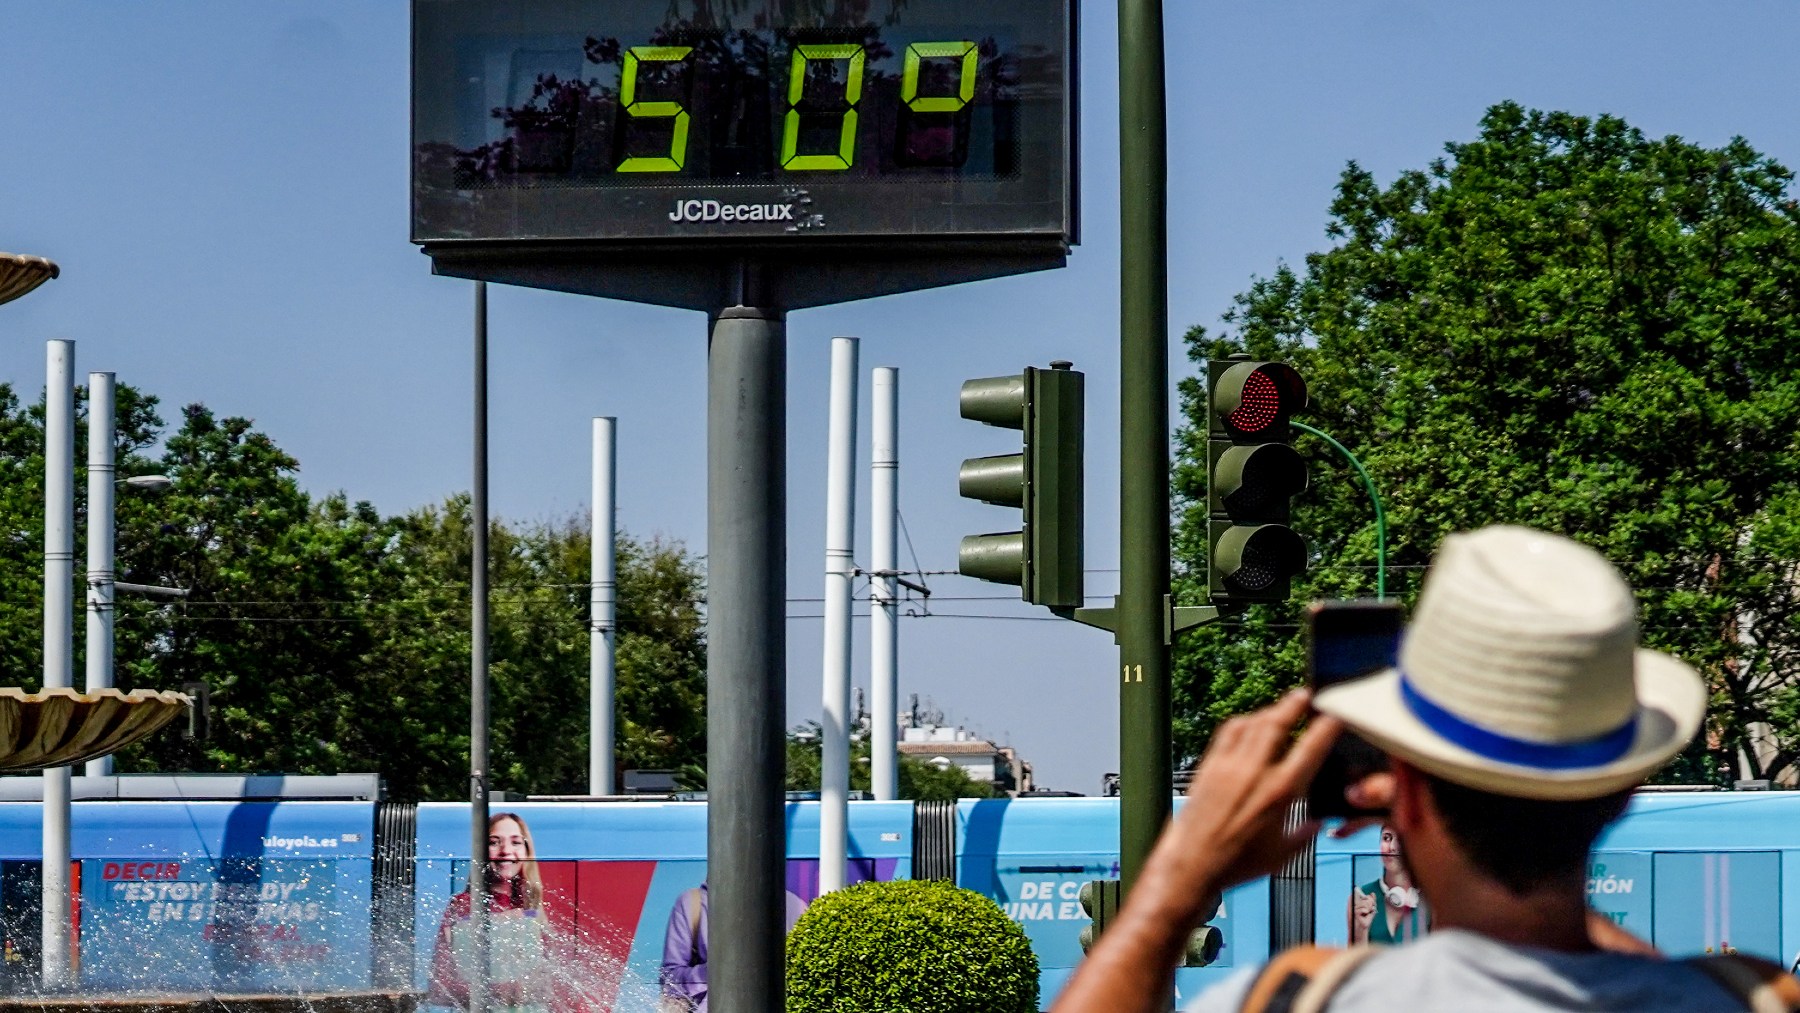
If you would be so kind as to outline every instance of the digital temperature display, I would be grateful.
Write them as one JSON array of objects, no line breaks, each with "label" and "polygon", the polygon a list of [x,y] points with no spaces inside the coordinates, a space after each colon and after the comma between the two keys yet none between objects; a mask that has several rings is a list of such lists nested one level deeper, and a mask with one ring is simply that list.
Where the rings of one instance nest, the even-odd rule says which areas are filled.
[{"label": "digital temperature display", "polygon": [[413,239],[424,243],[507,240],[618,242],[691,238],[781,244],[894,237],[1032,237],[1072,242],[1073,58],[1066,0],[414,0]]}]

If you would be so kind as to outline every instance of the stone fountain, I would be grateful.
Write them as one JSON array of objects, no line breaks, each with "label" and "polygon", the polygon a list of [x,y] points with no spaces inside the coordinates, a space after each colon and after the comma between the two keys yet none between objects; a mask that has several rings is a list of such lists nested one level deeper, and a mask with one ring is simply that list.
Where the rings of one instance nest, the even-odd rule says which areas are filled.
[{"label": "stone fountain", "polygon": [[[151,690],[78,692],[67,688],[31,693],[15,688],[0,688],[0,775],[77,764],[112,753],[161,730],[183,714],[192,703],[184,694]],[[417,993],[400,990],[381,991],[256,994],[127,992],[102,994],[56,991],[0,997],[0,1012],[29,1011],[36,1013],[410,1013],[417,1006]],[[176,954],[154,954],[165,959],[181,959]]]},{"label": "stone fountain", "polygon": [[114,753],[168,725],[190,705],[189,697],[179,693],[152,690],[79,692],[71,688],[55,688],[33,693],[11,687],[0,689],[0,775],[78,764]]},{"label": "stone fountain", "polygon": [[0,253],[0,303],[8,302],[30,292],[45,282],[58,277],[59,269],[56,264],[44,258],[20,254]]}]

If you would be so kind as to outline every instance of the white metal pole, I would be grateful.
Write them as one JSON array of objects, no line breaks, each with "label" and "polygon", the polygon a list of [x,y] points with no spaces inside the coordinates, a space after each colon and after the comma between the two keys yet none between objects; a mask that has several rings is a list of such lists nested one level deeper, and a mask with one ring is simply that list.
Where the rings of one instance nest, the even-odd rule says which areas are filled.
[{"label": "white metal pole", "polygon": [[[88,379],[87,571],[86,618],[86,688],[89,693],[114,687],[115,564],[115,437],[116,425],[114,373],[90,372]],[[110,776],[114,770],[111,754],[87,761],[85,773],[90,776]]]},{"label": "white metal pole", "polygon": [[616,420],[611,417],[597,417],[592,420],[592,518],[591,523],[590,734],[589,795],[616,794],[615,773],[616,534]]},{"label": "white metal pole", "polygon": [[894,572],[898,567],[897,519],[898,515],[898,368],[881,366],[872,372],[871,537],[871,672],[872,694],[871,772],[873,796],[878,800],[898,799],[897,716],[897,658],[898,583]]},{"label": "white metal pole", "polygon": [[851,685],[851,641],[854,522],[854,482],[858,339],[837,337],[832,340],[827,467],[826,568],[823,615],[824,627],[820,837],[820,892],[829,892],[845,886],[849,776],[849,704]]},{"label": "white metal pole", "polygon": [[[74,341],[65,340],[48,341],[45,428],[44,657],[43,685],[47,690],[72,686],[74,415]],[[70,795],[70,767],[62,766],[43,771],[42,981],[45,991],[63,991],[74,985],[71,956]]]},{"label": "white metal pole", "polygon": [[[489,412],[488,295],[485,281],[475,282],[472,466],[471,507],[471,707],[470,772],[471,894],[479,894],[476,884],[485,884],[488,870],[487,840],[490,829],[490,657],[489,626],[490,615],[489,484]],[[472,965],[483,972],[469,975],[469,1010],[473,1013],[490,1012],[491,920],[488,903],[473,903],[470,910],[473,932]]]}]

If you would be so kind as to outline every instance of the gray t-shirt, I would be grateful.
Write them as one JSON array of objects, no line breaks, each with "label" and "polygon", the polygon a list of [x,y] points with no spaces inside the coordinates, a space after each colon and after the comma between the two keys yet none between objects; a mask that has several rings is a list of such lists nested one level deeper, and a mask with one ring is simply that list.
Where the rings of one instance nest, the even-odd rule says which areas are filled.
[{"label": "gray t-shirt", "polygon": [[[1676,961],[1611,953],[1569,953],[1503,944],[1464,930],[1445,929],[1371,957],[1340,986],[1327,1007],[1329,1013],[1392,1013],[1399,1010],[1454,1010],[1458,1013],[1544,1013],[1548,1011],[1615,1011],[1635,1013],[1741,1013],[1747,1008],[1700,971]],[[1232,975],[1185,1007],[1188,1013],[1237,1013],[1260,967]]]}]

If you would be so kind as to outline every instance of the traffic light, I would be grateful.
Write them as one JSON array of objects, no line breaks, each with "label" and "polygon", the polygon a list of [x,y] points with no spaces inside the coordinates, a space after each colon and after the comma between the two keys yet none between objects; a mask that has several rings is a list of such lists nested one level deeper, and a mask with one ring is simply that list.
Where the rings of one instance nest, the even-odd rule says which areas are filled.
[{"label": "traffic light", "polygon": [[1308,405],[1305,381],[1287,364],[1236,359],[1209,362],[1209,593],[1215,606],[1286,599],[1291,579],[1305,569],[1307,550],[1304,540],[1290,527],[1290,498],[1307,489],[1306,463],[1291,445],[1290,416]]},{"label": "traffic light", "polygon": [[[1121,884],[1118,880],[1093,880],[1083,884],[1078,894],[1083,911],[1091,921],[1081,929],[1078,937],[1084,955],[1089,951],[1109,923],[1116,918],[1122,903]],[[1183,953],[1183,967],[1204,967],[1216,961],[1223,947],[1223,933],[1214,924],[1203,924],[1191,932]],[[1209,922],[1217,918],[1221,899],[1216,895],[1203,902],[1209,913]]]},{"label": "traffic light", "polygon": [[1093,880],[1083,884],[1077,894],[1083,911],[1090,919],[1090,923],[1082,928],[1078,938],[1084,954],[1088,952],[1108,923],[1116,914],[1120,905],[1121,883],[1117,880]]},{"label": "traffic light", "polygon": [[1024,601],[1057,609],[1075,609],[1083,604],[1083,504],[1084,374],[1073,370],[1069,361],[1055,361],[1048,370],[1028,366],[1020,375],[969,380],[963,384],[959,398],[961,417],[994,426],[1024,431],[1022,453],[964,460],[958,475],[961,496],[1023,510],[1023,530],[967,536],[961,540],[958,561],[961,574],[995,582],[1019,585]]},{"label": "traffic light", "polygon": [[1203,924],[1191,932],[1183,954],[1183,966],[1192,967],[1202,967],[1210,965],[1217,960],[1223,948],[1223,934],[1217,926],[1210,924]]}]

